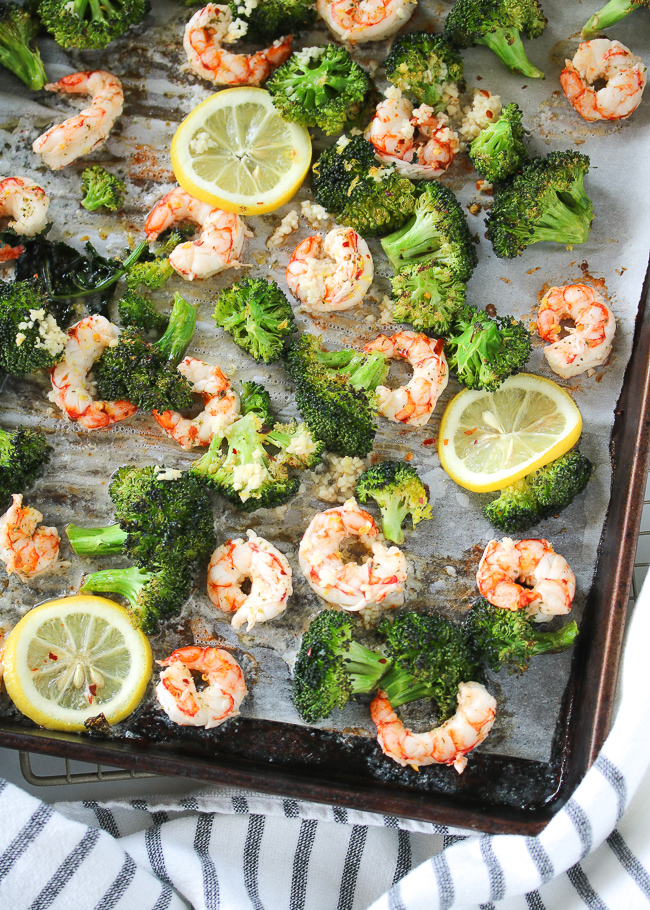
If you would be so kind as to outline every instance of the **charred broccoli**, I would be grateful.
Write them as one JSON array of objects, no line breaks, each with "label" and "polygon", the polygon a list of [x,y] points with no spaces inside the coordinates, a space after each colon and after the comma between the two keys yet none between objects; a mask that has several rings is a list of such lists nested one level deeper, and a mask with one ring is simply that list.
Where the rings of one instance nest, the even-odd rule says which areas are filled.
[{"label": "charred broccoli", "polygon": [[127,286],[133,289],[143,286],[150,290],[154,290],[162,288],[173,274],[174,270],[169,261],[169,255],[178,244],[187,240],[189,233],[181,228],[174,228],[163,244],[155,252],[148,248],[137,262],[130,267],[125,275]]},{"label": "charred broccoli", "polygon": [[4,512],[9,504],[12,494],[21,493],[31,486],[34,480],[41,475],[45,466],[49,460],[52,448],[46,441],[43,431],[19,428],[12,431],[0,429],[0,513]]},{"label": "charred broccoli", "polygon": [[247,381],[243,385],[240,395],[240,412],[242,416],[254,412],[264,424],[268,423],[271,418],[271,405],[269,393],[262,385],[253,381]]},{"label": "charred broccoli", "polygon": [[522,110],[512,102],[504,107],[498,120],[481,131],[471,144],[469,150],[469,156],[477,173],[491,183],[501,182],[519,170],[528,160],[528,153],[524,141],[524,130],[522,124]]},{"label": "charred broccoli", "polygon": [[41,369],[49,369],[61,359],[68,338],[50,311],[50,303],[40,282],[34,278],[9,282],[0,282],[0,369],[19,378]]},{"label": "charred broccoli", "polygon": [[118,594],[128,601],[129,611],[133,624],[149,635],[157,631],[160,620],[179,612],[183,604],[187,599],[192,588],[192,573],[189,566],[171,567],[167,564],[146,570],[134,567],[101,571],[89,574],[84,579],[80,590],[97,592]]},{"label": "charred broccoli", "polygon": [[315,436],[323,442],[328,450],[343,455],[363,457],[372,449],[376,428],[374,421],[376,410],[374,391],[385,378],[389,368],[385,357],[381,353],[364,354],[351,350],[328,352],[321,349],[321,338],[304,333],[300,338],[291,344],[285,358],[285,367],[296,387],[296,402],[301,415]]},{"label": "charred broccoli", "polygon": [[430,105],[437,113],[445,108],[446,102],[443,96],[447,83],[458,83],[463,77],[463,61],[457,50],[452,46],[444,35],[421,31],[399,36],[385,60],[386,78],[404,93],[414,96],[420,104]]},{"label": "charred broccoli", "polygon": [[316,439],[306,424],[294,422],[288,424],[275,424],[272,430],[266,434],[266,442],[271,444],[281,451],[274,457],[290,467],[311,469],[320,463],[325,444],[320,440]]},{"label": "charred broccoli", "polygon": [[32,90],[41,90],[48,80],[40,54],[33,40],[39,29],[38,21],[30,15],[29,11],[14,2],[0,2],[0,65],[12,72]]},{"label": "charred broccoli", "polygon": [[178,372],[177,367],[183,357],[194,331],[196,319],[196,306],[187,303],[180,295],[176,293],[166,332],[156,343],[147,342],[139,331],[128,329],[121,334],[116,346],[107,348],[95,365],[94,372],[99,397],[104,400],[128,400],[141,409],[162,411],[169,410],[180,411],[191,407],[194,401],[191,384]]},{"label": "charred broccoli", "polygon": [[104,48],[113,40],[122,36],[130,26],[142,21],[149,9],[148,0],[91,0],[37,0],[38,12],[43,24],[62,48]]},{"label": "charred broccoli", "polygon": [[531,353],[532,341],[530,333],[524,324],[511,317],[491,317],[473,307],[466,307],[462,314],[458,314],[453,328],[446,339],[445,350],[449,367],[455,371],[459,381],[471,389],[496,390],[507,377],[516,373],[525,365]]},{"label": "charred broccoli", "polygon": [[537,0],[456,0],[445,22],[444,34],[456,47],[469,47],[478,43],[489,47],[508,69],[529,78],[544,78],[544,73],[532,65],[527,58],[521,37],[522,31],[531,39],[539,37],[547,26],[547,20]]},{"label": "charred broccoli", "polygon": [[514,611],[494,606],[482,598],[473,605],[466,618],[465,629],[474,659],[495,671],[505,668],[511,673],[521,674],[527,670],[531,657],[545,653],[557,653],[568,649],[573,643],[578,633],[577,623],[571,621],[555,632],[539,632],[534,629],[531,620],[522,609]]},{"label": "charred broccoli", "polygon": [[569,505],[575,497],[584,491],[593,473],[594,467],[591,461],[576,450],[569,452],[501,491],[500,496],[484,508],[484,513],[492,524],[508,533],[524,531],[539,523],[543,519],[556,515]]},{"label": "charred broccoli", "polygon": [[112,212],[120,209],[123,204],[126,192],[126,184],[118,177],[109,173],[106,169],[97,164],[83,170],[81,178],[81,185],[85,196],[81,204],[89,211],[94,211],[102,207]]},{"label": "charred broccoli", "polygon": [[124,327],[137,329],[144,333],[154,332],[163,333],[168,325],[169,317],[157,311],[151,300],[137,293],[131,289],[127,289],[118,302],[118,315],[121,323]]},{"label": "charred broccoli", "polygon": [[508,180],[498,192],[487,218],[487,235],[500,258],[514,258],[535,242],[549,241],[567,245],[586,242],[594,215],[593,206],[585,191],[583,181],[589,169],[590,159],[580,152],[568,151],[552,152],[544,158],[537,158],[524,165],[521,172]]},{"label": "charred broccoli", "polygon": [[247,26],[245,41],[267,43],[280,37],[310,29],[314,25],[316,18],[315,0],[260,0],[256,3],[247,3],[240,0],[228,0],[233,19],[242,20]]},{"label": "charred broccoli", "polygon": [[596,37],[600,31],[611,27],[634,11],[643,7],[649,8],[650,4],[650,0],[609,0],[609,2],[589,19],[582,30],[582,39],[590,39]]},{"label": "charred broccoli", "polygon": [[356,483],[356,497],[364,504],[373,499],[380,507],[383,533],[386,538],[395,543],[400,544],[405,540],[401,525],[409,514],[414,529],[420,521],[432,518],[432,508],[429,502],[428,491],[420,479],[415,468],[404,462],[384,461],[373,465],[359,476]]},{"label": "charred broccoli", "polygon": [[397,613],[393,624],[385,618],[379,626],[379,632],[386,638],[385,651],[393,664],[381,681],[381,687],[393,708],[424,698],[435,700],[441,721],[456,712],[458,687],[461,682],[480,681],[481,673],[469,647],[465,631],[439,614],[423,614],[410,611]]},{"label": "charred broccoli", "polygon": [[252,356],[255,360],[269,363],[278,359],[281,355],[285,337],[295,332],[295,322],[291,305],[277,284],[261,278],[249,279],[244,278],[219,294],[213,314],[214,321],[231,335],[236,344]]},{"label": "charred broccoli", "polygon": [[274,106],[285,120],[296,122],[308,127],[318,127],[329,135],[340,134],[347,124],[355,118],[371,85],[368,75],[351,57],[347,48],[331,44],[326,47],[311,47],[292,54],[290,58],[274,72],[264,87],[272,94]]},{"label": "charred broccoli", "polygon": [[343,708],[353,695],[373,693],[391,664],[386,657],[371,650],[353,640],[353,621],[348,614],[328,608],[318,614],[304,633],[293,671],[293,698],[295,706],[304,720],[309,723],[328,717],[336,707]]},{"label": "charred broccoli", "polygon": [[459,312],[462,312],[466,301],[466,285],[450,268],[425,260],[404,267],[392,277],[393,298],[392,314],[395,321],[411,324],[418,332],[432,332],[438,335],[446,335],[450,330]]},{"label": "charred broccoli", "polygon": [[475,245],[470,234],[464,214],[452,191],[436,180],[425,185],[418,198],[412,218],[404,227],[382,239],[381,243],[393,268],[398,271],[406,265],[424,262],[446,267],[452,271],[454,277],[462,281],[468,280],[477,264],[478,259]]},{"label": "charred broccoli", "polygon": [[375,158],[374,146],[361,136],[348,137],[343,135],[335,144],[323,152],[313,167],[312,186],[316,202],[336,217],[338,223],[349,226],[364,236],[381,236],[401,227],[413,214],[416,198],[416,188],[412,182],[398,173],[393,165],[379,165]]}]

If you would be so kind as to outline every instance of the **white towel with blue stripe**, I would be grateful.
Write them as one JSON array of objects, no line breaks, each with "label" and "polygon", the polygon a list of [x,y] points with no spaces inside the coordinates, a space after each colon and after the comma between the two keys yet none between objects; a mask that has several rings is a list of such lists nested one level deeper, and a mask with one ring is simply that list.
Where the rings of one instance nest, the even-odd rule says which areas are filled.
[{"label": "white towel with blue stripe", "polygon": [[647,672],[650,637],[650,581],[644,587],[632,618],[623,659],[619,709],[603,750],[572,798],[537,837],[478,835],[424,823],[226,789],[204,788],[176,803],[165,800],[68,803],[52,808],[4,781],[0,786],[0,909],[5,910],[270,910],[513,910],[637,910],[650,907],[650,703]]}]

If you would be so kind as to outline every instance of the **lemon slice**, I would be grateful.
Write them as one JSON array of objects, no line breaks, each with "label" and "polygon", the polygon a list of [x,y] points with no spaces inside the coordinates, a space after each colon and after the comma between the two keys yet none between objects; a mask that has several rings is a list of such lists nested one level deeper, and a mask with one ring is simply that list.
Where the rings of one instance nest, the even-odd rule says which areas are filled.
[{"label": "lemon slice", "polygon": [[194,197],[227,211],[243,215],[255,215],[273,211],[289,201],[301,185],[311,163],[311,140],[308,132],[302,125],[284,121],[273,106],[271,95],[263,89],[243,86],[220,91],[197,106],[180,125],[173,138],[171,148],[172,167],[178,183]]},{"label": "lemon slice", "polygon": [[486,492],[499,490],[566,453],[577,441],[581,433],[582,419],[579,410],[569,395],[555,382],[535,375],[522,373],[509,377],[496,392],[464,390],[449,403],[441,421],[438,445],[439,456],[443,468],[457,484],[474,492]]},{"label": "lemon slice", "polygon": [[146,636],[132,625],[124,608],[105,598],[81,595],[50,601],[31,610],[21,619],[8,636],[3,656],[5,684],[9,695],[18,709],[36,723],[49,729],[79,731],[84,730],[84,720],[103,713],[111,725],[131,714],[143,697],[152,669],[151,647]]}]

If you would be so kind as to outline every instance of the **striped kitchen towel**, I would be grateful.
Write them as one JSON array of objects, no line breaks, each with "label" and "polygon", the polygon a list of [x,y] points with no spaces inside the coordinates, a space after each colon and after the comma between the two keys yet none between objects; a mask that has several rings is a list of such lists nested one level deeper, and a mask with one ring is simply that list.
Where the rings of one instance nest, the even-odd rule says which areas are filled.
[{"label": "striped kitchen towel", "polygon": [[226,789],[204,788],[178,802],[161,800],[58,804],[56,811],[6,782],[0,788],[0,908],[8,910],[180,910],[362,910],[371,906],[373,910],[579,910],[639,910],[650,907],[650,699],[647,694],[648,646],[650,642],[650,582],[645,585],[631,621],[622,668],[619,708],[613,728],[599,757],[571,799],[538,837],[482,836],[406,820]]}]

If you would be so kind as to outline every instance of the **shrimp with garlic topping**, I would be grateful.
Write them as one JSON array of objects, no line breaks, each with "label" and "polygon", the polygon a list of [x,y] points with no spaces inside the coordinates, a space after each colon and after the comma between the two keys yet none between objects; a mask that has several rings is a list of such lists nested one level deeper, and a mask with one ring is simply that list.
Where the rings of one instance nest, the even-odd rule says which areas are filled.
[{"label": "shrimp with garlic topping", "polygon": [[286,279],[290,290],[301,303],[304,311],[315,313],[323,313],[347,310],[359,305],[372,284],[373,276],[373,260],[367,245],[363,238],[350,228],[340,227],[332,230],[323,238],[319,235],[310,236],[299,244],[293,253],[286,271]]}]

